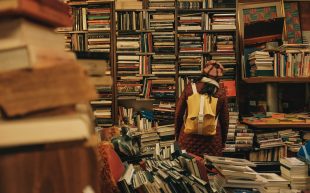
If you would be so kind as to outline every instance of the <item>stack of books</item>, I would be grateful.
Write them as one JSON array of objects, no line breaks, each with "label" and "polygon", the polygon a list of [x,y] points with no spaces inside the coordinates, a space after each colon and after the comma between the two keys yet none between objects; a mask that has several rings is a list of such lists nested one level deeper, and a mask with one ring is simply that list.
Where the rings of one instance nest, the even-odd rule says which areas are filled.
[{"label": "stack of books", "polygon": [[194,74],[200,74],[202,69],[202,63],[203,59],[201,55],[189,54],[188,55],[182,54],[183,55],[179,55],[179,74],[185,74],[183,75]]},{"label": "stack of books", "polygon": [[214,51],[222,53],[233,53],[234,51],[234,39],[232,35],[217,35],[213,36],[213,41],[215,42],[213,46],[214,46]]},{"label": "stack of books", "polygon": [[88,51],[91,52],[105,52],[109,53],[110,51],[111,44],[110,35],[109,33],[89,33],[87,36],[87,41]]},{"label": "stack of books", "polygon": [[235,111],[230,111],[229,114],[229,126],[228,130],[227,137],[224,150],[222,151],[227,152],[236,152],[236,145],[237,145],[235,141],[235,137],[236,129],[238,122],[239,116],[239,112]]},{"label": "stack of books", "polygon": [[139,56],[135,55],[128,55],[118,54],[117,57],[117,74],[120,76],[134,76],[137,74],[139,74],[140,58]]},{"label": "stack of books", "polygon": [[109,7],[105,7],[102,5],[98,6],[89,6],[87,9],[87,27],[89,31],[101,31],[110,30],[111,28],[111,8]]},{"label": "stack of books", "polygon": [[171,75],[175,74],[175,62],[176,56],[173,54],[155,54],[157,55],[153,55],[152,58],[151,64],[152,74],[156,75],[161,74],[171,74]]},{"label": "stack of books", "polygon": [[159,125],[163,125],[172,124],[174,123],[175,106],[175,102],[171,100],[172,101],[161,101],[157,102],[157,101],[153,104],[154,116],[154,118],[158,121]]},{"label": "stack of books", "polygon": [[291,129],[285,129],[287,130],[278,131],[279,134],[282,139],[282,140],[286,145],[289,151],[297,153],[301,147],[302,145],[302,140],[299,131],[295,131]]},{"label": "stack of books", "polygon": [[211,23],[210,23],[212,31],[213,30],[232,30],[236,29],[236,21],[235,14],[233,13],[229,13],[221,14],[215,13],[217,14],[213,14],[211,19]]},{"label": "stack of books", "polygon": [[236,145],[236,150],[243,151],[247,151],[252,150],[253,146],[253,142],[254,134],[248,127],[247,125],[241,124],[237,124],[236,129],[236,135],[235,139]]},{"label": "stack of books", "polygon": [[274,63],[274,58],[272,57],[270,57],[269,52],[265,51],[254,51],[256,52],[252,52],[249,56],[249,62],[251,74],[251,76],[273,76],[274,74],[274,67],[273,69]]},{"label": "stack of books", "polygon": [[156,144],[158,144],[160,139],[160,138],[156,130],[150,129],[146,130],[141,133],[141,146],[140,150],[143,154],[152,153],[154,152]]},{"label": "stack of books", "polygon": [[173,0],[149,0],[148,3],[148,7],[151,9],[174,9],[175,7],[175,1]]},{"label": "stack of books", "polygon": [[115,2],[115,8],[117,11],[121,11],[125,9],[141,9],[143,8],[142,3],[141,1],[137,0],[118,0],[116,1]]},{"label": "stack of books", "polygon": [[153,37],[153,49],[155,53],[174,53],[175,51],[175,36],[173,32],[154,32],[152,33]]},{"label": "stack of books", "polygon": [[157,131],[159,135],[160,139],[160,146],[162,147],[169,146],[173,144],[174,144],[175,140],[175,131],[174,124],[170,125],[165,125],[159,126],[157,127]]},{"label": "stack of books", "polygon": [[180,14],[178,17],[178,30],[202,30],[202,14],[200,13],[193,13],[191,14]]},{"label": "stack of books", "polygon": [[279,136],[277,132],[271,132],[269,133],[256,133],[256,141],[261,149],[263,148],[267,148],[274,147],[282,146],[285,144],[282,141],[281,137]]},{"label": "stack of books", "polygon": [[117,52],[139,52],[140,50],[140,38],[142,38],[138,35],[121,35],[119,34],[117,38]]},{"label": "stack of books", "polygon": [[[234,80],[236,76],[236,57],[235,53],[224,53],[226,54],[220,53],[216,53],[212,54],[212,59],[217,61],[218,62],[222,64],[225,69],[224,76],[221,78],[224,79]],[[235,44],[231,41],[232,42],[228,41],[229,43],[227,44]]]},{"label": "stack of books", "polygon": [[289,186],[290,182],[290,181],[274,173],[258,173],[258,175],[266,179],[264,185],[258,190],[262,193],[278,193],[286,191],[291,192],[291,190]]},{"label": "stack of books", "polygon": [[203,43],[201,34],[180,34],[178,35],[179,43],[179,51],[180,53],[197,52],[202,52],[203,50]]},{"label": "stack of books", "polygon": [[253,169],[249,168],[257,166],[254,163],[244,159],[221,157],[211,156],[205,155],[204,157],[207,163],[212,165],[219,173],[214,178],[212,183],[218,192],[221,192],[225,188],[258,188],[262,187],[265,182],[265,178],[259,176]]},{"label": "stack of books", "polygon": [[308,173],[308,165],[305,163],[299,160],[295,157],[290,157],[292,158],[286,158],[280,159],[281,168],[280,166],[281,174],[281,176],[289,180],[290,181],[290,185],[292,189],[305,190],[306,190],[310,188],[310,179]]},{"label": "stack of books", "polygon": [[155,30],[166,30],[173,31],[174,29],[174,21],[175,17],[174,13],[164,12],[149,12],[148,25],[148,29]]},{"label": "stack of books", "polygon": [[168,100],[174,100],[175,98],[175,79],[173,78],[162,78],[160,79],[156,79],[152,80],[152,85],[151,94],[155,99]]}]

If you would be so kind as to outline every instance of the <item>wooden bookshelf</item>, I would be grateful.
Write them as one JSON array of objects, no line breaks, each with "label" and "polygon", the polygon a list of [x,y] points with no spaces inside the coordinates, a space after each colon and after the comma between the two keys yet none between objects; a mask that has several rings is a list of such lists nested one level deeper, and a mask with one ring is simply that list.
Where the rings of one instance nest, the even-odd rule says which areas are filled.
[{"label": "wooden bookshelf", "polygon": [[310,81],[310,77],[252,77],[250,78],[244,78],[243,80],[244,82],[253,84],[258,83],[309,83]]},{"label": "wooden bookshelf", "polygon": [[243,123],[249,126],[254,129],[267,129],[265,130],[272,129],[289,128],[295,128],[310,129],[310,123],[295,123],[291,122],[283,123],[260,123],[248,121],[243,121]]}]

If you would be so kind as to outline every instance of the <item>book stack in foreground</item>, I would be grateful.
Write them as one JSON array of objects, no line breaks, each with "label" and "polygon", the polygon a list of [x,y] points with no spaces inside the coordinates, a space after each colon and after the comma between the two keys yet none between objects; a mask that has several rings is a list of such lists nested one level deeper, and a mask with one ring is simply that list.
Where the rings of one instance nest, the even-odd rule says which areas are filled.
[{"label": "book stack in foreground", "polygon": [[308,175],[308,165],[295,157],[290,157],[292,158],[286,158],[280,159],[281,168],[280,166],[280,168],[282,177],[283,177],[289,180],[291,188],[294,189],[305,190],[310,188],[310,183],[309,185],[310,179]]},{"label": "book stack in foreground", "polygon": [[0,147],[4,147],[35,144],[48,143],[71,140],[84,140],[90,136],[90,129],[91,123],[89,115],[85,112],[78,111],[74,106],[81,103],[86,104],[92,99],[96,99],[96,94],[95,90],[83,68],[77,64],[73,55],[60,49],[65,45],[63,37],[44,25],[22,18],[14,18],[9,21],[5,20],[1,20],[1,28],[4,33],[0,33],[0,57],[2,61],[0,65],[0,87],[1,91],[0,102],[0,106],[3,111],[0,131],[2,139],[1,138]]}]

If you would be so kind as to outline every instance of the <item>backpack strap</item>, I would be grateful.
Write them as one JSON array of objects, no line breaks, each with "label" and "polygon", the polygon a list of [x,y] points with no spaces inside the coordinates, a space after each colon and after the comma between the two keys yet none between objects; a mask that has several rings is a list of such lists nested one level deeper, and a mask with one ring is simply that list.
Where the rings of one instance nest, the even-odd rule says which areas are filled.
[{"label": "backpack strap", "polygon": [[198,133],[201,133],[202,135],[203,131],[202,132],[203,127],[204,113],[205,95],[204,97],[204,95],[200,95],[199,109],[198,120]]},{"label": "backpack strap", "polygon": [[196,84],[195,83],[191,83],[191,87],[192,87],[193,94],[197,94],[198,92],[197,91]]}]

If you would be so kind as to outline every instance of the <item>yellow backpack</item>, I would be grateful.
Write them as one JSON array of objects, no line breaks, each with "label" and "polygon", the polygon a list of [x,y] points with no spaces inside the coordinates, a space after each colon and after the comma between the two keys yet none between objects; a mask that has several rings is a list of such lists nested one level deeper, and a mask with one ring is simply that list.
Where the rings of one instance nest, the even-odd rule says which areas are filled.
[{"label": "yellow backpack", "polygon": [[216,134],[216,129],[218,120],[218,116],[216,116],[216,108],[218,100],[219,99],[211,96],[211,104],[210,101],[210,97],[207,95],[203,95],[198,93],[197,91],[196,84],[192,82],[192,87],[193,93],[192,95],[188,97],[187,103],[188,113],[187,111],[187,116],[185,122],[184,133],[189,134],[197,134],[207,136],[212,136]]}]

